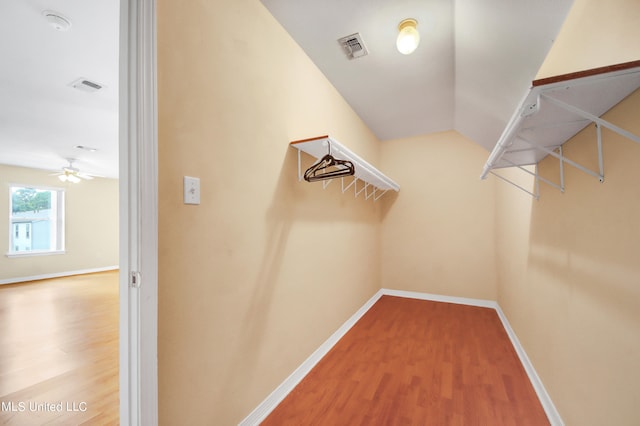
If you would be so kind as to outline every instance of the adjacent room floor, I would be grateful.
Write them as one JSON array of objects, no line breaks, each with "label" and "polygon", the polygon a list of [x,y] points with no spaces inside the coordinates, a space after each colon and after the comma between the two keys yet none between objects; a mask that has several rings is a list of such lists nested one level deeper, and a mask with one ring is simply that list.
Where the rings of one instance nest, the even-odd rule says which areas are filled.
[{"label": "adjacent room floor", "polygon": [[119,424],[118,357],[118,326],[119,322],[118,271],[107,272],[0,286],[0,399],[1,405],[0,424],[15,425],[68,424]]},{"label": "adjacent room floor", "polygon": [[485,308],[387,296],[383,296],[332,349],[270,415],[263,425],[437,425],[549,425],[545,413],[495,310]]}]

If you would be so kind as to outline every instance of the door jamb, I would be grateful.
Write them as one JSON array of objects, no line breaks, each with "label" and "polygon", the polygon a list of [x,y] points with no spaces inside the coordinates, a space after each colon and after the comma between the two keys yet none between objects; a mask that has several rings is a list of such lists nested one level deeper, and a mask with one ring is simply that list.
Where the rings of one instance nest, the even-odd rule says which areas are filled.
[{"label": "door jamb", "polygon": [[119,90],[120,206],[120,401],[120,425],[158,425],[157,336],[157,302],[158,298],[157,171],[156,37],[155,0],[120,0],[120,66]]}]

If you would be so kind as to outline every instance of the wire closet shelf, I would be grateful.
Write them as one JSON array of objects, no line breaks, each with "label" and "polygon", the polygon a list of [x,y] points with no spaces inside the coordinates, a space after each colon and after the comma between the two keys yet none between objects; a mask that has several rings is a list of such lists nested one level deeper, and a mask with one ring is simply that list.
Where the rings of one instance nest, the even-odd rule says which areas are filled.
[{"label": "wire closet shelf", "polygon": [[[335,179],[340,179],[342,193],[352,190],[356,198],[362,193],[367,200],[371,198],[376,201],[383,196],[386,192],[390,190],[398,192],[400,188],[398,184],[332,137],[326,135],[292,142],[291,141],[290,146],[298,150],[298,180],[302,181],[304,177],[301,154],[303,152],[319,160],[329,153],[337,159],[352,163],[355,169],[352,176],[346,177],[344,176]],[[333,179],[327,179],[322,182],[323,188],[326,188]]]},{"label": "wire closet shelf", "polygon": [[[485,179],[489,173],[539,199],[539,180],[564,192],[564,163],[572,166],[604,182],[604,164],[602,154],[602,127],[606,128],[640,144],[640,137],[600,117],[640,87],[640,60],[532,81],[532,86],[514,113],[489,157],[480,178]],[[563,156],[562,145],[591,123],[595,123],[598,158],[598,170],[594,171]],[[496,172],[497,169],[515,167],[535,177],[534,193]],[[558,159],[560,167],[560,182],[553,182],[539,175],[537,164],[549,155]],[[526,166],[534,166],[534,171],[529,170]]]}]

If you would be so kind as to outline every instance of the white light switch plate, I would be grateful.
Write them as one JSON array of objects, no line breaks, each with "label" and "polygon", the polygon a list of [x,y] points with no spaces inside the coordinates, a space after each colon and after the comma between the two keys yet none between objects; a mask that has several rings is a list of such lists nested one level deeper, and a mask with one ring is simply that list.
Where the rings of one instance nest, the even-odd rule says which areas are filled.
[{"label": "white light switch plate", "polygon": [[183,193],[184,199],[184,204],[191,204],[200,205],[200,179],[195,177],[184,176],[184,181],[183,179],[184,187]]}]

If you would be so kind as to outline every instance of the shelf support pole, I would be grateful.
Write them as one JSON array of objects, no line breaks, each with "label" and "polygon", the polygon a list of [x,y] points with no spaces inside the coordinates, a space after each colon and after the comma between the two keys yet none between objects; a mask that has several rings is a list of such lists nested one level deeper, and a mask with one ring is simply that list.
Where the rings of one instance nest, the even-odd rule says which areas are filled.
[{"label": "shelf support pole", "polygon": [[605,127],[637,143],[640,143],[640,137],[630,132],[603,119],[576,107],[568,104],[546,94],[542,94],[542,97],[546,100],[570,112],[577,114]]},{"label": "shelf support pole", "polygon": [[493,171],[489,171],[489,173],[506,182],[516,187],[525,192],[533,197],[537,200],[539,199],[539,195],[536,194],[532,192],[518,184],[498,174]]},{"label": "shelf support pole", "polygon": [[353,181],[348,185],[345,188],[344,183],[344,177],[342,177],[342,193],[345,193],[351,186],[355,185],[358,178],[356,177],[354,177]]},{"label": "shelf support pole", "polygon": [[564,171],[563,150],[562,145],[558,147],[560,157],[559,166],[560,176],[561,186],[561,190],[563,193],[565,188],[564,179]]},{"label": "shelf support pole", "polygon": [[593,171],[553,151],[543,146],[538,145],[525,139],[521,137],[518,139],[543,151],[544,152],[558,159],[562,162],[564,162],[590,175],[595,177],[602,182],[604,179],[604,177]]},{"label": "shelf support pole", "polygon": [[605,181],[604,180],[604,167],[603,160],[602,139],[602,135],[601,128],[600,124],[596,123],[597,140],[598,156],[598,160],[599,170],[601,178],[601,182]]},{"label": "shelf support pole", "polygon": [[303,177],[301,171],[301,150],[298,150],[297,156],[298,158],[298,176],[299,182],[302,181]]},{"label": "shelf support pole", "polygon": [[[536,163],[534,167],[535,173],[534,172],[535,178],[535,189],[536,199],[539,199],[540,195],[540,188],[539,181],[542,179],[544,183],[553,184],[551,185],[557,187],[557,185],[541,177],[538,172],[538,164]],[[529,172],[529,171],[519,166],[522,170]]]},{"label": "shelf support pole", "polygon": [[379,196],[374,197],[374,202],[376,201],[384,195],[388,190],[385,190],[381,192]]},{"label": "shelf support pole", "polygon": [[[564,192],[564,188],[562,186],[543,177],[538,173],[538,164],[535,164],[535,173],[528,170],[522,166],[516,164],[505,158],[502,158],[502,160],[521,170],[530,175],[534,176],[536,180],[536,186],[539,180],[555,188],[561,190],[559,191]],[[539,194],[539,190],[536,190],[536,193]]]},{"label": "shelf support pole", "polygon": [[[365,200],[367,200],[372,197],[371,196],[375,194],[377,188],[374,185],[374,188],[372,192],[370,193],[367,192],[366,189],[368,185],[366,185],[365,188]],[[371,186],[373,186],[372,184]]]}]

